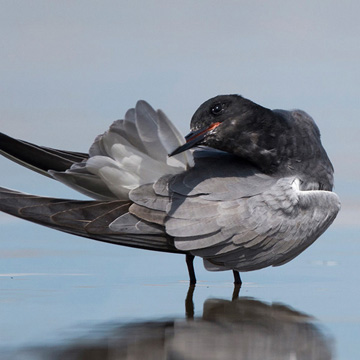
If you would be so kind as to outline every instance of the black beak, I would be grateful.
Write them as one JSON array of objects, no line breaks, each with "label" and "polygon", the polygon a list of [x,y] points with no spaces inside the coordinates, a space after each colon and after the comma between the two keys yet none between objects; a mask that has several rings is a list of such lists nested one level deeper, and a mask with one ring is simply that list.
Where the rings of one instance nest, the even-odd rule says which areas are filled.
[{"label": "black beak", "polygon": [[198,145],[201,145],[202,142],[208,133],[210,131],[217,127],[221,123],[219,122],[212,124],[206,128],[202,128],[198,130],[190,132],[189,134],[185,136],[186,143],[183,145],[179,147],[169,154],[169,156],[172,156],[178,154]]}]

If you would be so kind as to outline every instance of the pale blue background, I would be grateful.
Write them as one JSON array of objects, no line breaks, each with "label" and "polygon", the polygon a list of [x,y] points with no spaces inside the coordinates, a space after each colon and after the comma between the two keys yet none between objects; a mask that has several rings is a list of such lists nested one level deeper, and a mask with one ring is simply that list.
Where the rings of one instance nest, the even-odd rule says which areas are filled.
[{"label": "pale blue background", "polygon": [[[136,1],[87,1],[64,2],[36,1],[0,1],[0,131],[38,144],[78,151],[87,151],[95,136],[103,131],[139,99],[146,100],[155,107],[163,109],[183,133],[187,133],[191,115],[202,102],[218,94],[239,93],[264,106],[272,108],[300,108],[310,113],[320,127],[324,144],[336,170],[336,191],[342,199],[343,209],[332,227],[305,253],[286,266],[244,274],[243,294],[269,302],[278,301],[317,318],[334,338],[339,359],[355,358],[360,351],[358,339],[360,335],[359,245],[360,193],[359,140],[360,30],[359,19],[360,5],[354,1]],[[183,257],[118,247],[63,234],[0,214],[0,346],[18,346],[58,341],[82,324],[91,324],[115,319],[121,321],[183,315],[187,275]],[[1,157],[0,185],[31,193],[60,197],[84,198],[64,186],[20,167]],[[203,301],[209,297],[229,298],[232,292],[231,273],[208,273],[198,260],[196,266],[200,283],[195,292],[196,314],[201,314]]]}]

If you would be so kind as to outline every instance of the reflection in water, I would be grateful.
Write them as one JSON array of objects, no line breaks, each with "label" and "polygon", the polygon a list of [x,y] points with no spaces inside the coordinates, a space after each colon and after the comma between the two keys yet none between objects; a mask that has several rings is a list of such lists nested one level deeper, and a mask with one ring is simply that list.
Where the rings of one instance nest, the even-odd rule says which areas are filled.
[{"label": "reflection in water", "polygon": [[111,324],[102,326],[102,332],[98,329],[84,338],[73,340],[67,344],[55,347],[26,349],[11,359],[63,359],[74,360],[87,359],[91,360],[100,359],[112,360],[123,359],[169,359],[173,360],[184,359],[244,359],[309,360],[316,359],[327,360],[332,359],[332,346],[331,339],[324,335],[314,323],[312,318],[285,305],[279,304],[268,304],[251,298],[237,297],[239,288],[235,288],[232,301],[220,299],[210,299],[205,301],[202,318],[193,317],[194,309],[192,298],[194,286],[189,288],[185,303],[187,319],[157,320],[118,325]]}]

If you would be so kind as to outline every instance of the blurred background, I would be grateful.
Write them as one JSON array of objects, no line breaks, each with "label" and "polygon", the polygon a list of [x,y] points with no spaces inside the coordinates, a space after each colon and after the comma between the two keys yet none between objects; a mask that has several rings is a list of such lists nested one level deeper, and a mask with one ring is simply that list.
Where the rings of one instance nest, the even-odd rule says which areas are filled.
[{"label": "blurred background", "polygon": [[[342,199],[342,210],[332,227],[311,247],[291,263],[281,267],[243,274],[244,285],[241,294],[269,302],[278,301],[315,317],[333,337],[336,356],[340,359],[348,359],[359,353],[360,316],[358,306],[360,295],[357,285],[360,279],[358,266],[359,246],[360,190],[359,143],[360,27],[358,19],[360,5],[353,1],[214,1],[82,1],[60,2],[15,0],[0,2],[0,132],[38,144],[68,150],[87,151],[96,135],[102,133],[141,98],[156,108],[161,108],[185,135],[192,115],[202,102],[218,94],[240,94],[265,107],[304,110],[314,118],[321,130],[323,143],[335,168],[335,190]],[[103,244],[48,230],[0,213],[0,346],[16,348],[55,342],[81,324],[95,323],[116,319],[120,322],[183,315],[187,283],[186,267],[182,256],[154,253]],[[33,194],[82,199],[80,194],[0,157],[0,185]],[[195,316],[209,296],[231,299],[232,273],[210,273],[203,270],[201,262],[196,261],[197,273],[200,281],[195,293]]]}]

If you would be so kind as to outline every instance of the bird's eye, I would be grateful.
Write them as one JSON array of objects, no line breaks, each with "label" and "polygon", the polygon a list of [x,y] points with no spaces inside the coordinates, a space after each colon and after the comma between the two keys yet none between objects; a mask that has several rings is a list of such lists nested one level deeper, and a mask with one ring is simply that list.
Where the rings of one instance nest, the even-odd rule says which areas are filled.
[{"label": "bird's eye", "polygon": [[211,109],[211,113],[214,115],[218,115],[222,113],[224,110],[224,105],[219,103],[219,104],[214,105]]}]

